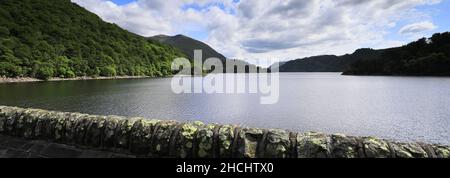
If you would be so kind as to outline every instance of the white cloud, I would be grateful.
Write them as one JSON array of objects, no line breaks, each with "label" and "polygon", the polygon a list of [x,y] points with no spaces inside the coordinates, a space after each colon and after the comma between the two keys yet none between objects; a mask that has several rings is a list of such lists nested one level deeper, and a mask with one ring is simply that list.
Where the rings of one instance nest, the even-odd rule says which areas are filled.
[{"label": "white cloud", "polygon": [[410,24],[403,27],[399,30],[399,33],[404,34],[415,34],[426,31],[432,30],[436,28],[436,27],[432,22],[424,21],[426,22],[422,22]]},{"label": "white cloud", "polygon": [[[160,34],[167,34],[172,35],[194,30],[205,31],[208,37],[204,41],[220,52],[231,58],[248,59],[275,59],[286,60],[313,55],[328,54],[342,54],[352,52],[357,48],[366,47],[381,48],[401,44],[401,41],[392,41],[384,38],[396,26],[397,22],[407,19],[416,13],[415,6],[439,3],[440,0],[313,0],[306,1],[292,0],[242,0],[238,3],[233,3],[233,0],[172,0],[168,2],[164,0],[141,0],[122,6],[118,6],[106,0],[71,0],[97,14],[108,22],[113,22],[130,31],[145,36],[150,36]],[[403,33],[423,30],[435,26],[431,24],[419,24],[403,29]],[[200,10],[196,9],[182,9],[187,5],[195,3],[204,7]]]}]

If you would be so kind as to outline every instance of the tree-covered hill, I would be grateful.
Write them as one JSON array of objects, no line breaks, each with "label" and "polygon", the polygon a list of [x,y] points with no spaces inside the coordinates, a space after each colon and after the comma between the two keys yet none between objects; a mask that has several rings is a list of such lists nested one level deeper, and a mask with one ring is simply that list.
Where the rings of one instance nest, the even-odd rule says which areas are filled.
[{"label": "tree-covered hill", "polygon": [[[250,73],[258,72],[261,68],[253,64],[251,64],[243,60],[235,59],[227,59],[227,58],[205,43],[183,35],[170,36],[164,35],[159,35],[148,38],[171,46],[178,49],[190,59],[193,60],[194,58],[194,50],[202,49],[202,62],[210,58],[217,58],[221,60],[224,68],[223,71],[225,73],[239,73],[237,66],[246,68],[241,72]],[[227,60],[237,67],[232,67],[226,68],[226,64]],[[217,72],[219,71],[214,71]]]},{"label": "tree-covered hill", "polygon": [[358,49],[352,54],[347,54],[342,56],[330,55],[326,55],[309,57],[290,61],[280,64],[279,68],[279,72],[342,72],[348,69],[352,63],[363,58],[368,59],[373,59],[377,58],[381,54],[383,50],[363,49]]},{"label": "tree-covered hill", "polygon": [[402,47],[385,50],[382,55],[378,58],[370,60],[360,60],[351,65],[349,69],[344,72],[345,75],[408,75],[450,76],[450,33],[448,32],[442,33],[435,34],[430,38],[423,38]]},{"label": "tree-covered hill", "polygon": [[0,76],[15,77],[26,76],[44,79],[51,77],[59,77],[70,78],[78,76],[104,76],[127,75],[134,76],[138,75],[157,76],[164,76],[172,74],[170,69],[171,61],[177,57],[186,57],[179,50],[169,46],[134,34],[122,29],[116,25],[104,22],[98,16],[67,0],[0,0]]},{"label": "tree-covered hill", "polygon": [[157,35],[149,38],[152,39],[159,41],[159,42],[167,44],[179,49],[191,59],[195,58],[194,57],[194,50],[202,49],[202,54],[203,60],[205,60],[212,57],[217,58],[223,61],[227,58],[223,55],[219,53],[214,49],[208,45],[202,42],[183,35],[170,36],[162,35]]},{"label": "tree-covered hill", "polygon": [[402,47],[376,50],[370,49],[359,49],[352,54],[342,55],[344,56],[327,55],[310,57],[286,62],[279,67],[279,72],[343,72],[344,75],[413,75],[446,76],[450,76],[450,32],[434,34],[431,38],[423,38]]}]

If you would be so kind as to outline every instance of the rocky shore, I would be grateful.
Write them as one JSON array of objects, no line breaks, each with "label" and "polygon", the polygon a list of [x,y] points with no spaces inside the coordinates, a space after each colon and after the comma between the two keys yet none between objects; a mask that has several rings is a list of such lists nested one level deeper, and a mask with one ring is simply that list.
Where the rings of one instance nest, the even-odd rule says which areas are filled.
[{"label": "rocky shore", "polygon": [[152,77],[144,76],[125,76],[105,77],[91,77],[83,76],[85,77],[66,78],[52,78],[48,80],[44,80],[28,77],[22,77],[12,78],[4,77],[0,77],[0,84],[5,83],[17,83],[34,82],[53,81],[64,81],[83,80],[99,80],[118,79],[133,79],[146,78],[150,78]]}]

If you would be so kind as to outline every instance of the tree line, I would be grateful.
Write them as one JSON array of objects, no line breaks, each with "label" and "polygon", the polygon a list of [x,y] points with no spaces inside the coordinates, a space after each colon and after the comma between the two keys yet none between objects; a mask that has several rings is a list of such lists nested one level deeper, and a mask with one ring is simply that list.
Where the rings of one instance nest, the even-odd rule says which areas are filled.
[{"label": "tree line", "polygon": [[401,47],[383,50],[382,54],[375,59],[367,59],[363,57],[351,65],[351,67],[343,73],[346,75],[406,75],[429,76],[450,76],[450,35],[449,31],[444,33],[438,33],[429,38],[423,38]]}]

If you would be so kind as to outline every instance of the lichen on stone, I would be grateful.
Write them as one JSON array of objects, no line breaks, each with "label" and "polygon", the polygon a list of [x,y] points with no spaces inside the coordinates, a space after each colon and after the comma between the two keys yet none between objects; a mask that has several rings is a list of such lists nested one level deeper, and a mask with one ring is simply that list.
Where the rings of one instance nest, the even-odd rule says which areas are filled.
[{"label": "lichen on stone", "polygon": [[54,137],[53,139],[57,142],[62,142],[65,138],[65,125],[66,123],[69,119],[70,113],[59,113],[55,116],[57,116],[57,119],[55,119],[55,126],[54,133]]},{"label": "lichen on stone", "polygon": [[11,109],[8,107],[2,107],[0,110],[0,133],[3,133],[5,129],[5,127],[4,127],[6,123],[6,116],[8,109]]},{"label": "lichen on stone", "polygon": [[198,133],[196,137],[197,143],[198,141],[198,146],[197,153],[195,153],[198,157],[203,158],[209,158],[213,156],[212,150],[213,146],[213,138],[215,125],[214,124],[210,124],[208,125],[204,125],[198,128]]},{"label": "lichen on stone", "polygon": [[358,150],[363,148],[358,148],[358,143],[357,138],[349,136],[347,136],[343,134],[334,134],[332,135],[331,136],[331,145],[330,143],[331,148],[330,149],[332,157],[337,158],[355,158],[360,157]]},{"label": "lichen on stone", "polygon": [[227,158],[231,157],[232,151],[231,145],[234,139],[234,132],[235,126],[231,125],[223,125],[219,130],[218,135],[219,141],[218,139],[219,149],[219,157],[223,158]]},{"label": "lichen on stone", "polygon": [[91,122],[90,115],[82,114],[78,119],[76,123],[75,130],[75,135],[74,140],[76,144],[86,145],[85,144],[86,133],[88,129]]},{"label": "lichen on stone", "polygon": [[193,146],[194,140],[200,126],[197,124],[191,123],[187,123],[182,125],[177,134],[177,137],[175,149],[177,157],[184,158],[191,157],[195,156],[193,154]]},{"label": "lichen on stone", "polygon": [[403,144],[399,144],[412,155],[412,158],[427,158],[428,156],[428,155],[425,150],[423,150],[421,146],[419,144],[415,143],[401,143]]},{"label": "lichen on stone", "polygon": [[[11,135],[15,135],[15,123],[20,122],[21,122],[20,118],[20,114],[25,110],[21,108],[14,108],[13,110],[6,115],[6,123],[5,127],[6,133],[9,133]],[[20,126],[20,123],[19,124]]]},{"label": "lichen on stone", "polygon": [[169,155],[169,152],[170,140],[173,132],[179,123],[174,121],[163,121],[159,123],[159,127],[155,132],[153,136],[151,152],[152,155],[167,156]]},{"label": "lichen on stone", "polygon": [[290,145],[289,134],[287,131],[279,129],[269,129],[267,133],[267,137],[265,145],[264,153],[264,157],[269,158],[287,158],[289,155],[289,149]]},{"label": "lichen on stone", "polygon": [[43,111],[42,115],[41,115],[37,118],[36,119],[36,125],[34,129],[34,137],[44,139],[48,139],[46,136],[48,135],[46,133],[47,125],[49,125],[49,115],[52,114],[51,112],[47,111]]},{"label": "lichen on stone", "polygon": [[369,158],[387,158],[391,157],[391,151],[387,142],[383,140],[373,137],[364,137],[362,140],[363,143],[365,156]]},{"label": "lichen on stone", "polygon": [[[76,138],[75,140],[77,134],[76,131],[76,127],[80,118],[84,116],[83,114],[77,113],[70,113],[70,114],[68,117],[64,126],[65,134],[64,139],[66,143],[73,144],[76,142]],[[46,113],[40,113],[35,116],[37,117],[41,117],[38,115],[44,114]]]},{"label": "lichen on stone", "polygon": [[200,121],[194,121],[193,124],[194,125],[199,127],[204,126],[206,125],[202,122]]},{"label": "lichen on stone", "polygon": [[183,137],[184,138],[190,140],[194,139],[195,133],[196,133],[198,129],[195,125],[191,124],[187,123],[189,124],[185,124],[181,127],[180,132]]},{"label": "lichen on stone", "polygon": [[102,145],[103,141],[102,139],[103,135],[103,131],[105,126],[106,120],[106,116],[92,116],[90,117],[89,118],[91,122],[86,132],[86,134],[85,141],[87,145],[94,147],[99,147]]},{"label": "lichen on stone", "polygon": [[119,126],[119,122],[125,119],[124,117],[116,116],[107,116],[105,120],[105,124],[103,134],[104,138],[103,139],[103,147],[105,148],[109,148],[110,150],[114,150],[113,148],[115,147],[116,143],[116,139],[117,131]]},{"label": "lichen on stone", "polygon": [[437,157],[440,158],[450,158],[450,147],[446,146],[438,145],[431,145],[431,146],[435,152]]},{"label": "lichen on stone", "polygon": [[395,157],[398,158],[413,158],[413,155],[399,143],[393,143],[391,144],[395,153]]},{"label": "lichen on stone", "polygon": [[330,152],[327,145],[328,143],[328,137],[326,134],[314,132],[307,132],[309,133],[299,134],[297,137],[297,154],[299,158],[325,158],[330,157]]},{"label": "lichen on stone", "polygon": [[27,113],[23,116],[24,118],[24,127],[22,132],[22,136],[29,139],[34,138],[34,137],[33,133],[35,125],[36,125],[37,117],[39,117],[42,112],[41,110],[33,109],[29,109]]},{"label": "lichen on stone", "polygon": [[118,125],[116,129],[115,138],[116,147],[119,148],[126,150],[129,148],[129,141],[128,143],[129,132],[131,131],[130,120],[125,118],[124,119],[120,119],[118,122]]},{"label": "lichen on stone", "polygon": [[9,129],[7,128],[12,126],[7,126],[15,122],[14,118],[15,120],[14,114],[17,112],[18,108],[12,107],[5,107],[1,110],[0,119],[0,133],[4,133],[2,132],[8,133]]},{"label": "lichen on stone", "polygon": [[130,151],[133,153],[140,155],[144,155],[148,154],[150,148],[149,145],[151,141],[151,135],[153,131],[153,126],[151,122],[143,118],[136,118],[133,126],[131,130],[130,139]]},{"label": "lichen on stone", "polygon": [[29,113],[29,111],[28,109],[24,109],[16,113],[16,120],[14,124],[12,134],[16,136],[22,136],[22,132],[24,127],[25,120],[25,116]]},{"label": "lichen on stone", "polygon": [[256,128],[243,128],[240,133],[238,139],[238,150],[237,150],[240,155],[245,158],[256,158],[257,156],[257,151],[258,145],[262,140],[263,135],[264,131],[262,129]]}]

